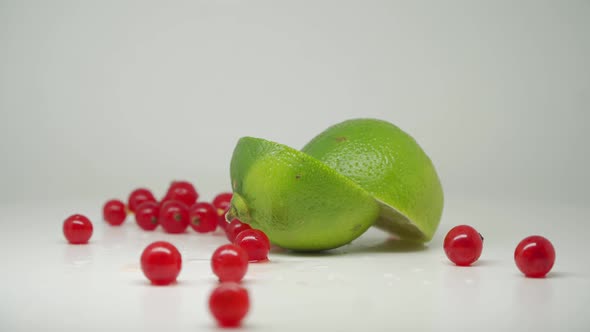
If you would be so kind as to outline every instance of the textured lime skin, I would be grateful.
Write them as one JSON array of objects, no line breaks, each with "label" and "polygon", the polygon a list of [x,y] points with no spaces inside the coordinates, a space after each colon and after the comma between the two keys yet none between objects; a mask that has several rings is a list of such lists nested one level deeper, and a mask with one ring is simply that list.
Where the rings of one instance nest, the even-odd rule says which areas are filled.
[{"label": "textured lime skin", "polygon": [[[406,239],[424,242],[431,240],[439,224],[443,208],[443,192],[441,184],[432,162],[415,140],[409,135],[394,125],[385,121],[373,119],[353,119],[335,125],[327,129],[309,142],[302,151],[319,160],[356,183],[369,192],[378,200],[393,209],[382,208],[381,219],[377,225]],[[411,230],[412,223],[420,232]]]},{"label": "textured lime skin", "polygon": [[335,248],[348,243],[364,233],[378,218],[380,206],[370,194],[349,179],[341,175],[315,159],[301,152],[283,145],[257,138],[245,137],[240,139],[233,153],[230,169],[232,186],[234,193],[230,212],[242,221],[265,232],[272,242],[282,247],[300,251],[315,251]]}]

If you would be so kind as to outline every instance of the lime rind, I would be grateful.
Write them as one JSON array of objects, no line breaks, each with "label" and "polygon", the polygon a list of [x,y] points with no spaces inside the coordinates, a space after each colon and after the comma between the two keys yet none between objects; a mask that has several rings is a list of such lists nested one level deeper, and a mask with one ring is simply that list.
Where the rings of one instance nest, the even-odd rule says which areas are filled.
[{"label": "lime rind", "polygon": [[406,240],[426,242],[432,238],[439,224],[443,209],[444,199],[441,183],[430,159],[414,139],[398,127],[388,122],[375,119],[352,119],[332,126],[312,139],[302,150],[355,182],[372,194],[381,206],[380,216],[375,225]]},{"label": "lime rind", "polygon": [[302,251],[314,251],[331,249],[347,244],[359,236],[372,226],[379,215],[380,207],[370,194],[360,186],[321,162],[306,154],[281,144],[254,137],[242,137],[235,148],[230,167],[230,172],[234,194],[229,214],[267,233],[273,243],[285,248]]},{"label": "lime rind", "polygon": [[391,233],[404,240],[426,242],[431,240],[440,222],[444,201],[442,186],[431,160],[412,137],[391,123],[374,119],[354,119],[332,126],[311,140],[301,151],[267,140],[251,137],[244,137],[240,139],[234,151],[230,168],[234,196],[228,216],[238,218],[266,232],[273,243],[293,250],[314,251],[335,248],[352,241],[372,225]]}]

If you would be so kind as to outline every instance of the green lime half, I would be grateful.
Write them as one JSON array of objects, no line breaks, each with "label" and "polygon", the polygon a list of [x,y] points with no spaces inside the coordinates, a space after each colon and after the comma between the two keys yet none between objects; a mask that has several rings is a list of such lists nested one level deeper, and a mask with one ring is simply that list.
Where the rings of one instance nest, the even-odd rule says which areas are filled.
[{"label": "green lime half", "polygon": [[273,243],[285,248],[303,251],[315,251],[335,248],[351,242],[373,225],[380,212],[380,206],[367,191],[346,177],[306,154],[286,146],[258,138],[245,137],[240,139],[234,151],[230,167],[232,186],[234,192],[228,218],[236,217],[242,221],[265,232]]},{"label": "green lime half", "polygon": [[414,139],[395,125],[382,120],[370,119],[353,119],[335,125],[327,129],[309,142],[302,151],[324,163],[337,172],[347,177],[369,192],[381,205],[380,217],[375,226],[395,234],[404,239],[423,242],[429,241],[433,236],[439,224],[443,208],[443,190],[438,176],[430,159]]}]

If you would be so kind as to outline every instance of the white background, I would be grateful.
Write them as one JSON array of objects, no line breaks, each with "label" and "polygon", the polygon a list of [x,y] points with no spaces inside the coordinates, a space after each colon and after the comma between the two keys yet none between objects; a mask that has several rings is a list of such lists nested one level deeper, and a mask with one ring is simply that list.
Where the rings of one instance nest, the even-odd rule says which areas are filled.
[{"label": "white background", "polygon": [[[462,315],[443,312],[474,299],[461,282],[474,279],[481,296],[467,313],[489,328],[566,327],[579,329],[590,326],[587,315],[579,309],[589,305],[589,273],[586,261],[588,225],[590,73],[590,1],[428,1],[408,2],[380,1],[0,1],[0,216],[4,272],[15,282],[1,285],[0,324],[25,329],[34,323],[60,329],[90,324],[100,330],[121,318],[132,329],[147,316],[160,317],[149,311],[126,316],[126,310],[162,301],[173,302],[188,314],[179,320],[187,330],[213,325],[202,304],[212,282],[208,271],[188,262],[186,280],[204,280],[206,287],[188,283],[179,286],[198,292],[179,303],[162,289],[154,299],[151,287],[134,294],[125,282],[142,282],[133,265],[143,244],[162,235],[142,235],[131,223],[114,235],[100,221],[100,206],[109,197],[124,198],[133,187],[149,186],[160,196],[172,179],[191,179],[206,200],[229,188],[228,166],[234,144],[243,135],[267,138],[299,148],[327,126],[349,118],[374,117],[393,122],[414,136],[432,158],[444,185],[446,202],[441,229],[427,250],[402,254],[394,247],[367,258],[360,273],[355,255],[304,257],[277,254],[276,261],[302,262],[304,273],[288,274],[297,264],[278,268],[262,267],[252,286],[259,289],[249,327],[270,330],[302,329],[333,322],[338,329],[383,328],[388,320],[402,319],[401,326],[427,330],[450,327]],[[496,237],[486,237],[489,263],[461,273],[447,265],[439,247],[445,231],[457,223],[469,223]],[[510,253],[520,238],[538,232],[552,239],[558,250],[555,277],[533,284],[518,277]],[[74,212],[85,212],[95,219],[97,234],[90,259],[64,244],[59,230],[63,218]],[[204,260],[223,238],[208,238],[206,247],[190,247],[194,234],[175,239],[187,249],[187,256]],[[346,284],[330,283],[326,294],[338,295],[334,303],[314,298],[325,284],[306,292],[296,282],[329,281],[349,276]],[[391,298],[379,299],[381,285],[369,276],[395,279]],[[295,297],[283,313],[273,294],[282,290]],[[359,246],[379,244],[385,236],[374,232],[360,239]],[[408,280],[428,281],[435,291],[418,290]],[[91,282],[96,300],[79,292],[85,282]],[[408,305],[397,303],[390,312],[379,309],[396,300],[397,291]],[[359,299],[346,296],[351,288],[368,292]],[[414,268],[429,274],[430,278],[412,279]],[[106,289],[116,291],[109,307]],[[87,314],[61,311],[88,308]],[[329,269],[314,274],[316,263]],[[69,318],[69,324],[53,312],[52,308]],[[262,284],[264,279],[293,281]],[[522,305],[534,305],[529,311],[515,310]],[[74,261],[90,262],[71,270]],[[108,272],[127,268],[126,272],[112,276]],[[82,307],[76,296],[92,304]],[[112,239],[130,239],[122,245]],[[50,310],[49,323],[42,310]],[[292,308],[303,310],[293,317]],[[526,318],[539,317],[535,324]]]}]

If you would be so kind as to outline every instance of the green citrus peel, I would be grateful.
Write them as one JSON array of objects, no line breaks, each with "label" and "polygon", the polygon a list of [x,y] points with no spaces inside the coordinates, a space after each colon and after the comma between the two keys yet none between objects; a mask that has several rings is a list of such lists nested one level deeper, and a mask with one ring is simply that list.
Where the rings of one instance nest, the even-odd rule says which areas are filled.
[{"label": "green citrus peel", "polygon": [[370,119],[354,119],[332,126],[311,140],[301,151],[259,138],[245,137],[240,139],[234,151],[230,168],[232,187],[234,193],[227,219],[237,218],[265,232],[274,244],[289,249],[303,251],[317,251],[339,247],[352,241],[373,225],[407,240],[428,243],[437,229],[443,209],[443,194],[441,184],[431,161],[414,139],[397,127],[385,121]]}]

